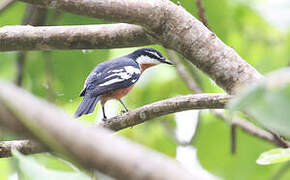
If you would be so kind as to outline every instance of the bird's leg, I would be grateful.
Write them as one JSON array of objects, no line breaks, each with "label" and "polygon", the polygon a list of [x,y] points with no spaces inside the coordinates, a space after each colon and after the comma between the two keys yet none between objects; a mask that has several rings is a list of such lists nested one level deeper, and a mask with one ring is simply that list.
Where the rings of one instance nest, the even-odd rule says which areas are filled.
[{"label": "bird's leg", "polygon": [[103,104],[101,105],[102,107],[103,117],[103,121],[106,121],[107,119],[106,115],[105,114],[105,108]]},{"label": "bird's leg", "polygon": [[[119,101],[123,106],[125,108],[126,112],[129,112],[128,108],[126,106],[122,101],[120,98]],[[120,112],[125,113],[125,111],[123,110]]]}]

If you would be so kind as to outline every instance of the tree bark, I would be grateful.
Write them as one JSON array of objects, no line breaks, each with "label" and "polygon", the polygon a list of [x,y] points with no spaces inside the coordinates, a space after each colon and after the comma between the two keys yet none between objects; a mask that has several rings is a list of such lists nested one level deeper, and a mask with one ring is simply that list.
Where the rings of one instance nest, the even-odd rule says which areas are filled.
[{"label": "tree bark", "polygon": [[59,9],[74,13],[113,21],[124,22],[141,25],[145,28],[147,32],[155,38],[159,43],[168,48],[174,49],[189,60],[200,69],[211,77],[218,85],[231,94],[235,94],[244,86],[257,81],[264,77],[252,67],[237,54],[234,49],[223,43],[214,33],[210,31],[199,21],[195,18],[182,7],[176,5],[170,1],[166,0],[145,1],[141,0],[129,0],[125,1],[115,0],[109,0],[105,1],[101,0],[79,1],[69,0],[22,0],[22,1],[47,7]]},{"label": "tree bark", "polygon": [[224,108],[225,104],[230,100],[232,96],[226,94],[218,93],[211,93],[207,94],[199,94],[183,96],[168,99],[157,102],[147,105],[143,106],[132,111],[109,119],[106,121],[99,122],[97,126],[105,127],[115,131],[136,125],[160,116],[168,114],[187,110],[198,109],[220,109]]},{"label": "tree bark", "polygon": [[18,151],[24,154],[32,154],[47,151],[41,144],[34,142],[36,141],[26,140],[17,140],[13,141],[6,141],[0,142],[0,156],[1,158],[5,157],[9,157],[12,156],[11,151],[13,149]]},{"label": "tree bark", "polygon": [[63,49],[96,49],[117,48],[141,46],[148,45],[153,43],[148,37],[145,32],[144,29],[139,26],[122,23],[120,24],[96,25],[68,26],[50,26],[44,27],[22,26],[7,26],[0,28],[0,51],[30,50],[40,50]]}]

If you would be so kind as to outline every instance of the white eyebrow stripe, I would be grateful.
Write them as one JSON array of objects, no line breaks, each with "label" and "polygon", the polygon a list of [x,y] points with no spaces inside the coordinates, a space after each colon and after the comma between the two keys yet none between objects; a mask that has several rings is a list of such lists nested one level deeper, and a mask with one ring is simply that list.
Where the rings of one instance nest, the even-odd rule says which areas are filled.
[{"label": "white eyebrow stripe", "polygon": [[147,52],[154,55],[159,58],[161,58],[159,54],[155,52],[149,51],[145,51]]},{"label": "white eyebrow stripe", "polygon": [[161,62],[155,59],[148,56],[141,55],[141,56],[136,59],[136,61],[137,63],[142,65],[143,64],[160,64]]}]

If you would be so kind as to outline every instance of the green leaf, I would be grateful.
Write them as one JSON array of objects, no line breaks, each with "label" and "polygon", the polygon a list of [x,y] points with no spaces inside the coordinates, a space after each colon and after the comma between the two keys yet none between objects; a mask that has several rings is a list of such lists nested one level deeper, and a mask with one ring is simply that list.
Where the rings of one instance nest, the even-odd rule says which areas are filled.
[{"label": "green leaf", "polygon": [[227,105],[228,108],[232,110],[237,110],[244,111],[256,120],[263,126],[267,129],[280,135],[290,139],[290,100],[290,68],[285,68],[269,74],[265,80],[257,83],[242,90],[240,94]]},{"label": "green leaf", "polygon": [[15,150],[12,151],[13,156],[17,158],[20,172],[24,175],[24,177],[30,180],[37,180],[41,179],[44,180],[61,179],[80,180],[90,180],[92,179],[85,174],[81,172],[68,172],[55,170],[49,169],[38,163],[35,159],[27,157]]},{"label": "green leaf", "polygon": [[259,157],[256,162],[261,165],[265,165],[277,163],[288,161],[290,160],[290,148],[285,149],[281,148],[276,148],[278,149],[273,149],[269,151],[262,153]]}]

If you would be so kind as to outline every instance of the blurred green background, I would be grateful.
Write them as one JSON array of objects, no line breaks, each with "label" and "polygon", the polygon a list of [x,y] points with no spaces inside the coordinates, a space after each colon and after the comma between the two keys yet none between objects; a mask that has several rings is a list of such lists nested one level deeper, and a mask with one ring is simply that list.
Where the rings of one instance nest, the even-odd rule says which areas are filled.
[{"label": "blurred green background", "polygon": [[[232,47],[250,64],[263,74],[290,65],[290,33],[289,28],[278,28],[265,19],[254,7],[251,1],[227,0],[214,1],[204,0],[203,3],[210,28],[228,45]],[[99,50],[46,51],[48,52],[34,51],[28,52],[24,69],[23,87],[35,95],[49,100],[69,113],[73,114],[81,100],[79,93],[87,76],[94,66],[103,61],[126,54],[137,48],[125,48],[123,49]],[[237,152],[234,156],[230,154],[230,126],[206,111],[201,114],[199,130],[192,145],[197,148],[198,158],[203,168],[223,179],[232,180],[250,180],[271,179],[283,164],[263,166],[256,164],[256,160],[261,153],[274,147],[270,144],[238,130]],[[132,92],[124,99],[127,106],[131,109],[156,101],[179,95],[191,94],[172,66],[161,65],[147,71],[134,88]],[[175,158],[177,144],[167,133],[160,122],[165,120],[174,125],[174,115],[168,115],[119,132],[119,134]],[[55,11],[49,9],[47,25],[70,25],[110,23],[99,20],[66,13],[60,13],[56,24],[54,23]],[[16,69],[16,52],[0,52],[0,78],[10,81],[15,81]],[[17,2],[0,14],[0,26],[21,24],[22,18],[27,4]],[[47,154],[33,155],[35,159],[50,168],[66,171],[72,170],[67,164]],[[17,170],[15,161],[11,158],[1,158],[0,163],[0,180],[10,179]],[[202,73],[198,72],[201,77],[204,92],[224,92],[218,87]],[[197,17],[197,10],[195,1],[191,0],[180,1],[184,8]],[[93,114],[84,116],[82,122],[87,123],[95,123],[100,111],[99,105]],[[110,105],[118,109],[110,111],[111,116],[120,112],[121,108],[118,102],[112,101],[106,105],[107,109]],[[5,131],[0,131],[0,140],[12,140],[18,138]],[[280,178],[286,180],[290,179],[290,171]],[[159,46],[149,46],[157,49],[166,54],[164,48]]]}]

